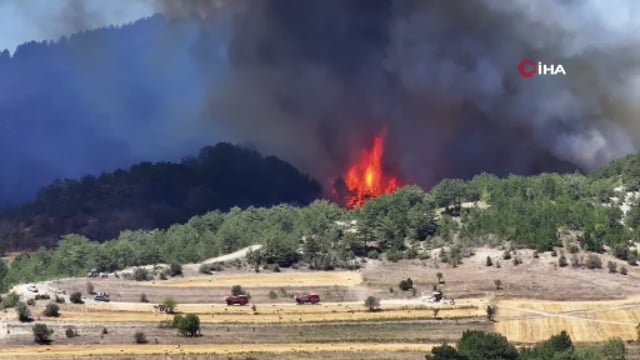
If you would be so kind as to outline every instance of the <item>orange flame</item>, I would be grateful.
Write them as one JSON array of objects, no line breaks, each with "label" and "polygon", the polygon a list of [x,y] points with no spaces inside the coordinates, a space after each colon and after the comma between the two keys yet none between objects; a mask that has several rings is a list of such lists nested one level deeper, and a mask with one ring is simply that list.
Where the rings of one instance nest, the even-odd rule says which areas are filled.
[{"label": "orange flame", "polygon": [[363,149],[359,161],[348,168],[344,176],[344,181],[350,195],[346,201],[346,207],[353,208],[361,207],[367,199],[375,197],[385,193],[392,193],[399,185],[398,179],[392,175],[383,173],[382,158],[384,151],[384,142],[386,135],[386,129],[383,129],[382,133],[374,136],[371,148],[367,149]]}]

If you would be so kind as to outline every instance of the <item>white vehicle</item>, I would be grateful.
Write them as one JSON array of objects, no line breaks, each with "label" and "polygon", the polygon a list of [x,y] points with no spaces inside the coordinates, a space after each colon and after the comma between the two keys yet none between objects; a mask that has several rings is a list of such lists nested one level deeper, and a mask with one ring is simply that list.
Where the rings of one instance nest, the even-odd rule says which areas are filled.
[{"label": "white vehicle", "polygon": [[33,284],[28,284],[27,286],[27,290],[31,292],[37,293],[38,291],[37,287]]}]

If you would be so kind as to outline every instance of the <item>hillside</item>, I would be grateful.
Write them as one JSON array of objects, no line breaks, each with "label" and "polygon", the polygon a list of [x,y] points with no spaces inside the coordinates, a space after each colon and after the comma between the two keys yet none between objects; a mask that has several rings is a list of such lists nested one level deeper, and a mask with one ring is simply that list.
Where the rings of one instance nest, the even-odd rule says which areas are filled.
[{"label": "hillside", "polygon": [[224,143],[220,143],[215,146],[203,148],[197,156],[186,159],[179,163],[140,163],[129,168],[96,176],[88,175],[78,180],[68,180],[58,181],[40,190],[34,201],[12,211],[5,211],[0,218],[0,244],[9,249],[36,249],[41,246],[53,246],[63,235],[71,233],[80,234],[94,240],[102,241],[114,238],[124,229],[164,229],[175,223],[183,223],[193,216],[213,210],[227,211],[234,206],[270,206],[282,203],[304,205],[321,195],[321,189],[317,183],[288,164],[274,157],[264,157],[254,151]]},{"label": "hillside", "polygon": [[[635,166],[640,155],[634,155],[614,163],[615,171],[604,168],[588,176],[577,174],[543,174],[531,177],[513,176],[501,179],[489,174],[481,174],[468,181],[458,180],[444,180],[427,194],[416,186],[407,186],[393,193],[369,200],[361,209],[347,210],[327,201],[316,201],[303,208],[284,205],[269,208],[252,206],[243,210],[235,206],[225,213],[217,211],[194,217],[184,224],[171,226],[166,230],[147,230],[125,231],[115,238],[102,244],[90,241],[91,237],[67,235],[52,250],[40,250],[31,255],[23,254],[14,260],[4,280],[4,287],[15,283],[59,276],[75,276],[96,267],[100,271],[114,271],[125,267],[159,263],[194,263],[254,244],[262,244],[263,248],[248,255],[251,264],[284,267],[304,265],[313,269],[358,268],[364,258],[385,258],[390,261],[430,257],[433,249],[440,249],[438,256],[442,262],[457,266],[479,245],[495,245],[508,246],[509,251],[527,248],[542,252],[567,250],[565,261],[579,267],[588,266],[586,258],[575,256],[573,249],[597,253],[608,252],[632,266],[636,265],[638,250],[636,246],[640,227],[640,208],[635,202],[625,204],[630,208],[624,217],[616,198],[616,189],[625,192],[622,180]],[[234,189],[248,195],[247,187],[236,183]],[[463,202],[479,202],[483,206],[461,206]],[[177,188],[168,186],[157,190],[173,193]],[[258,183],[265,186],[271,183],[264,178]],[[255,176],[239,177],[253,182]],[[226,144],[216,149],[234,149]],[[288,193],[291,187],[285,186],[279,189]]]}]

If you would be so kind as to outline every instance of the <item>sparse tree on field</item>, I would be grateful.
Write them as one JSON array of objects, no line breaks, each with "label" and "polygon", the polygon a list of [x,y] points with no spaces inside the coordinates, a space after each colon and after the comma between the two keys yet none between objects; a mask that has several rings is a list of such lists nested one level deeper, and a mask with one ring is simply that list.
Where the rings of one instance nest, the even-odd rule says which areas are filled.
[{"label": "sparse tree on field", "polygon": [[238,295],[242,295],[246,294],[246,292],[242,287],[241,285],[233,285],[231,289],[231,291],[232,295],[236,296]]},{"label": "sparse tree on field", "polygon": [[490,267],[490,266],[494,265],[493,264],[492,260],[490,256],[487,256],[486,259],[486,266]]},{"label": "sparse tree on field", "polygon": [[561,255],[558,260],[558,266],[561,267],[566,267],[568,265],[566,257],[563,255]]},{"label": "sparse tree on field", "polygon": [[492,305],[487,305],[486,312],[488,320],[493,321],[496,311],[496,307]]},{"label": "sparse tree on field", "polygon": [[37,323],[32,326],[32,330],[34,337],[34,341],[39,344],[47,344],[51,342],[50,337],[53,333],[53,329],[48,328],[46,324],[41,323]]},{"label": "sparse tree on field", "polygon": [[19,321],[22,322],[26,322],[31,321],[31,313],[26,303],[22,302],[18,302],[15,309],[18,316]]},{"label": "sparse tree on field", "polygon": [[82,295],[80,292],[76,291],[77,292],[73,292],[70,296],[70,302],[76,304],[83,304]]},{"label": "sparse tree on field", "polygon": [[440,310],[439,308],[434,308],[433,311],[433,315],[434,319],[437,319],[438,315],[438,314]]},{"label": "sparse tree on field", "polygon": [[148,341],[144,332],[140,331],[139,331],[134,334],[134,340],[136,344],[144,344],[148,342]]},{"label": "sparse tree on field", "polygon": [[176,325],[179,333],[183,336],[190,337],[194,337],[200,335],[200,320],[198,316],[194,314],[189,314],[183,317],[176,317]]},{"label": "sparse tree on field", "polygon": [[494,283],[496,287],[496,290],[500,290],[502,288],[502,284],[501,280],[496,279],[495,281],[494,279]]},{"label": "sparse tree on field", "polygon": [[496,268],[501,268],[500,262],[498,261],[496,261]]},{"label": "sparse tree on field", "polygon": [[140,296],[140,302],[144,303],[148,303],[149,301],[145,293],[142,293]]},{"label": "sparse tree on field", "polygon": [[50,317],[58,317],[59,315],[59,306],[54,302],[48,304],[47,305],[44,311],[44,315]]},{"label": "sparse tree on field", "polygon": [[364,304],[368,309],[371,313],[372,312],[378,309],[380,305],[380,303],[379,299],[373,296],[368,296],[370,297],[367,297],[364,303]]},{"label": "sparse tree on field", "polygon": [[436,275],[437,279],[438,279],[438,283],[442,284],[443,274],[440,272],[439,271]]},{"label": "sparse tree on field", "polygon": [[162,302],[162,304],[165,308],[167,313],[172,314],[173,314],[177,305],[176,301],[171,297],[166,297]]}]

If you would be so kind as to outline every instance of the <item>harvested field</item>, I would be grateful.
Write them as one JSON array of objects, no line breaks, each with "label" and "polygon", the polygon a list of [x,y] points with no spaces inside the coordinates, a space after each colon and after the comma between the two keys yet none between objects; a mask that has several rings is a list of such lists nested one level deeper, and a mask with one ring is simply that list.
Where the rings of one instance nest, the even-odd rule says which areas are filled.
[{"label": "harvested field", "polygon": [[495,330],[503,334],[513,341],[520,342],[535,342],[544,340],[564,330],[568,332],[575,342],[589,342],[602,341],[615,336],[628,341],[637,337],[635,327],[640,321],[640,297],[633,297],[628,300],[559,302],[532,300],[503,300],[498,302],[498,311],[496,319]]},{"label": "harvested field", "polygon": [[[178,278],[172,278],[162,282],[162,286],[173,287],[202,287],[206,286],[229,287],[240,284],[244,287],[258,288],[265,287],[276,287],[299,286],[311,287],[318,286],[354,286],[360,284],[362,280],[360,273],[342,271],[322,272],[298,272],[268,273],[218,274],[211,276],[203,276]],[[150,283],[142,282],[141,285],[154,285]]]},{"label": "harvested field", "polygon": [[0,353],[0,358],[13,359],[25,359],[55,357],[126,355],[165,355],[232,354],[252,352],[258,352],[275,354],[284,353],[294,353],[328,351],[348,351],[356,354],[360,351],[418,351],[424,354],[435,345],[403,343],[390,344],[366,343],[308,343],[306,344],[213,344],[204,345],[159,345],[155,344],[117,345],[55,345],[12,347],[4,347]]},{"label": "harvested field", "polygon": [[[203,323],[284,323],[347,321],[361,321],[391,319],[431,319],[434,315],[433,310],[436,306],[431,307],[424,305],[404,305],[396,304],[385,306],[382,311],[368,312],[362,304],[338,304],[302,305],[261,304],[257,305],[255,314],[250,306],[235,306],[192,304],[178,305],[176,310],[182,313],[195,313],[199,315]],[[75,322],[156,322],[172,319],[172,315],[161,313],[154,310],[150,304],[137,304],[133,303],[123,304],[110,304],[65,305],[61,307],[61,316],[50,321]],[[481,316],[484,310],[476,306],[466,305],[439,306],[438,318],[460,318]]]}]

